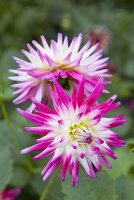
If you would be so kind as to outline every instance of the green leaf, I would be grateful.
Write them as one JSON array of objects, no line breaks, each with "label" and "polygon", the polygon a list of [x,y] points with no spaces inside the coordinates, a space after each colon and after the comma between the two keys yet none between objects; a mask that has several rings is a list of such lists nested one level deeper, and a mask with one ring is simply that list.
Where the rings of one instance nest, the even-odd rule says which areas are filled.
[{"label": "green leaf", "polygon": [[97,199],[102,200],[107,199],[112,200],[116,200],[117,194],[116,196],[116,192],[115,181],[111,179],[111,178],[108,174],[103,171],[102,173],[98,173],[97,178],[98,179],[93,179],[90,181],[89,182],[88,187],[93,200],[99,200]]},{"label": "green leaf", "polygon": [[80,173],[79,181],[74,188],[71,185],[71,177],[70,179],[67,175],[66,179],[62,185],[62,190],[65,195],[66,195],[64,199],[65,200],[75,199],[80,200],[103,200],[105,199],[116,200],[116,192],[115,181],[111,179],[109,175],[108,174],[104,172],[96,174],[98,175],[97,179],[92,179],[88,176],[84,170],[83,169]]},{"label": "green leaf", "polygon": [[34,174],[34,176],[33,176],[31,181],[30,184],[35,192],[40,196],[43,192],[46,186],[47,182],[43,182],[42,177],[40,173],[36,173],[38,174]]},{"label": "green leaf", "polygon": [[[57,176],[52,184],[52,185],[50,189],[47,194],[46,199],[57,200],[63,200],[63,195],[61,186],[62,182],[62,181],[59,176],[59,171]],[[45,181],[47,182],[43,182],[43,178],[40,173],[34,175],[33,176],[30,183],[34,191],[40,196],[43,192],[47,186],[47,183],[48,185],[51,178],[52,178],[53,174],[52,174],[48,180]],[[56,172],[55,172],[53,173],[58,173]]]},{"label": "green leaf", "polygon": [[[127,145],[128,149],[130,149],[133,154],[134,152],[134,138],[129,139],[127,141]],[[133,156],[134,158],[134,155]],[[134,160],[133,161],[134,163]]]},{"label": "green leaf", "polygon": [[81,200],[92,200],[91,196],[90,195],[90,189],[87,187],[89,187],[89,183],[91,180],[87,174],[82,170],[80,170],[80,173],[79,182],[75,184],[77,185],[74,187],[72,187],[71,182],[71,178],[67,172],[67,174],[65,179],[63,183],[62,184],[62,191],[64,195],[65,195],[64,200],[70,200],[74,199]]},{"label": "green leaf", "polygon": [[[24,160],[22,158],[20,154],[17,150],[15,145],[12,139],[8,129],[7,126],[6,122],[3,120],[1,120],[0,123],[1,131],[0,129],[0,134],[5,141],[10,147],[12,158],[13,159],[15,163],[24,164]],[[30,134],[26,135],[21,127],[19,127],[15,124],[11,123],[12,128],[14,132],[16,138],[19,144],[20,148],[20,150],[31,145],[32,143],[33,145],[34,140],[33,140],[31,135]],[[30,154],[28,155],[24,155],[24,157],[30,158],[28,157],[32,156]]]},{"label": "green leaf", "polygon": [[122,175],[122,177],[121,175],[118,179],[117,177],[116,184],[116,190],[118,195],[117,200],[133,200],[134,198],[134,184],[127,179],[126,177]]},{"label": "green leaf", "polygon": [[46,156],[48,157],[45,157],[36,161],[35,163],[36,165],[36,169],[38,169],[38,172],[33,175],[31,180],[30,184],[36,193],[40,196],[43,192],[49,180],[45,182],[43,182],[43,177],[41,176],[41,172],[47,164],[51,156]]},{"label": "green leaf", "polygon": [[62,181],[60,177],[58,175],[53,183],[51,188],[48,193],[48,200],[50,199],[53,200],[60,200],[58,199],[63,200],[64,198],[64,196],[62,192],[62,188],[61,184],[62,186]]},{"label": "green leaf", "polygon": [[130,143],[129,142],[128,147],[134,154],[134,143]]},{"label": "green leaf", "polygon": [[118,177],[122,174],[127,175],[130,168],[133,165],[134,161],[134,157],[133,153],[132,153],[127,149],[127,145],[124,146],[126,147],[116,149],[114,150],[115,154],[115,155],[117,158],[116,160],[110,159],[112,158],[107,158],[112,166],[112,169],[109,169],[104,166],[103,167],[111,177],[112,179],[116,179]]},{"label": "green leaf", "polygon": [[131,150],[134,154],[134,148],[133,148]]},{"label": "green leaf", "polygon": [[13,170],[13,161],[11,157],[9,146],[5,143],[3,141],[1,137],[0,139],[0,191],[3,190],[6,185],[9,184],[13,174],[12,172]]},{"label": "green leaf", "polygon": [[25,168],[23,168],[20,166],[17,167],[16,165],[14,168],[14,174],[11,180],[12,185],[16,187],[23,187],[28,184],[29,184],[31,180],[31,176],[32,176],[28,171],[27,172]]},{"label": "green leaf", "polygon": [[[25,131],[24,132],[24,128],[20,127],[16,124],[11,123],[12,128],[14,132],[16,138],[21,148],[27,147],[27,146],[31,144],[31,138],[32,138],[30,134],[31,134],[29,131],[29,133]],[[1,120],[0,123],[1,131],[0,129],[0,134],[5,138],[6,142],[7,142],[14,146],[14,144],[11,137],[8,129],[7,126],[6,122],[3,120]],[[32,141],[33,141],[32,143],[34,142],[34,138]]]}]

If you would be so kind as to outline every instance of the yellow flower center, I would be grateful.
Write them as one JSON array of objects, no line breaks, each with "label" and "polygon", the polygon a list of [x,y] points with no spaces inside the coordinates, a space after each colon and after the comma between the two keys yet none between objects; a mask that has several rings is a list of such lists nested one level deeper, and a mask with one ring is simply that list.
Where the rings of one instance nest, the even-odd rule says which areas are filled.
[{"label": "yellow flower center", "polygon": [[69,127],[69,135],[71,139],[75,140],[75,138],[78,142],[82,143],[80,142],[84,143],[82,142],[87,143],[91,143],[94,137],[93,138],[93,134],[92,131],[91,131],[89,126],[88,126],[87,122],[82,122],[80,123],[76,123],[72,126]]}]

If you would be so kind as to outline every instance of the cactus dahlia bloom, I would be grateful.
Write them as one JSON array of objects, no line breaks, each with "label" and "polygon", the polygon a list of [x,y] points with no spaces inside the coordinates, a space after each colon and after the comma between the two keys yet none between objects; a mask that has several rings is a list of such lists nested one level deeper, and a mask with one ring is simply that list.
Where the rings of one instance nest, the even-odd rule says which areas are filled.
[{"label": "cactus dahlia bloom", "polygon": [[[47,97],[46,101],[49,101],[49,94],[47,88],[47,84],[52,82],[60,77],[64,79],[68,78],[69,83],[72,88],[73,83],[74,84],[78,85],[83,75],[85,78],[85,95],[88,96],[93,90],[97,82],[99,77],[110,77],[111,75],[105,73],[109,70],[103,68],[107,66],[106,60],[107,62],[108,58],[102,58],[102,48],[94,53],[100,43],[96,44],[90,48],[90,40],[79,50],[81,44],[82,38],[82,34],[79,34],[78,37],[74,37],[70,45],[68,45],[68,38],[66,35],[63,41],[62,34],[59,32],[57,41],[51,40],[50,48],[46,41],[44,36],[41,36],[41,39],[43,46],[39,45],[36,41],[32,41],[33,45],[38,49],[34,50],[32,46],[28,43],[27,45],[29,52],[22,50],[22,53],[27,57],[29,61],[25,61],[18,58],[14,57],[19,66],[19,68],[15,70],[8,70],[11,72],[17,74],[17,76],[13,76],[8,78],[14,81],[18,81],[21,83],[13,84],[12,87],[19,89],[13,93],[13,95],[20,94],[13,102],[16,104],[22,103],[28,100],[32,97],[41,102],[43,97]],[[33,102],[32,105],[28,108],[27,112],[32,112],[35,106]],[[109,84],[109,81],[104,81],[103,84]],[[105,89],[103,92],[107,92]]]},{"label": "cactus dahlia bloom", "polygon": [[8,191],[8,187],[5,187],[3,191],[1,192],[0,193],[0,200],[14,200],[16,196],[18,196],[20,193],[20,189],[18,188],[13,189]]},{"label": "cactus dahlia bloom", "polygon": [[117,139],[118,135],[109,129],[118,126],[127,122],[127,120],[122,120],[124,115],[120,115],[113,118],[105,118],[104,115],[121,104],[119,102],[112,104],[117,95],[112,96],[111,98],[101,105],[95,106],[96,101],[99,95],[103,89],[103,81],[101,78],[98,82],[94,90],[88,98],[84,102],[84,78],[80,83],[80,85],[76,95],[76,87],[73,88],[72,99],[67,95],[57,81],[54,82],[55,92],[53,90],[50,85],[48,86],[53,101],[54,109],[55,110],[51,109],[32,98],[33,103],[36,105],[39,110],[34,110],[34,114],[30,114],[18,108],[18,112],[26,118],[31,121],[37,125],[37,127],[26,127],[25,130],[33,132],[44,136],[36,140],[36,144],[32,146],[21,151],[22,155],[23,154],[35,151],[42,150],[43,151],[33,158],[35,160],[39,159],[48,155],[53,154],[50,160],[46,166],[43,170],[41,174],[44,176],[43,180],[45,181],[53,172],[59,165],[62,165],[62,169],[61,178],[64,180],[66,172],[67,166],[69,166],[69,171],[72,176],[72,185],[74,186],[78,179],[79,167],[79,163],[82,165],[88,175],[92,178],[96,177],[93,167],[94,166],[98,171],[102,170],[100,168],[101,162],[109,168],[111,168],[111,166],[104,156],[106,154],[114,159],[116,159],[113,152],[109,146],[122,146],[126,143],[124,141]]}]

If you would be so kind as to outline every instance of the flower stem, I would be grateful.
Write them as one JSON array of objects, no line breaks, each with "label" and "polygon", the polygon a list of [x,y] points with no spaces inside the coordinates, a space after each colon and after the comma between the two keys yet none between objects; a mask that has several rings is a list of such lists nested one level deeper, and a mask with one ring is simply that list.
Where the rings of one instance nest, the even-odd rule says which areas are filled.
[{"label": "flower stem", "polygon": [[42,194],[40,198],[40,200],[45,200],[46,197],[50,189],[58,174],[59,170],[57,170],[57,171],[51,178],[49,182],[45,188],[45,189]]},{"label": "flower stem", "polygon": [[20,150],[19,145],[17,141],[16,137],[13,131],[10,123],[8,117],[4,103],[1,97],[0,98],[0,105],[2,109],[3,114],[8,128],[10,135],[18,151]]},{"label": "flower stem", "polygon": [[22,155],[20,155],[19,151],[20,153],[20,147],[15,135],[10,123],[9,120],[6,110],[4,103],[1,97],[0,98],[0,104],[3,114],[5,120],[9,131],[11,137],[16,147],[17,151],[18,152],[20,156],[24,161],[27,166],[28,170],[32,173],[33,173],[32,166],[31,162],[28,160]]}]

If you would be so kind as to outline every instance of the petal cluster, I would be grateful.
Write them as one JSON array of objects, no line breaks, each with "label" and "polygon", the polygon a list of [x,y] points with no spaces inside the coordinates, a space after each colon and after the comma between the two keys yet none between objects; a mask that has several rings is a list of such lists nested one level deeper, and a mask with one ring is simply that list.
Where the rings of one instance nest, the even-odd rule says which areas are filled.
[{"label": "petal cluster", "polygon": [[21,189],[17,188],[10,190],[8,190],[8,187],[5,187],[1,193],[0,191],[0,199],[3,200],[14,200],[16,196],[18,196],[20,194],[20,190]]},{"label": "petal cluster", "polygon": [[94,169],[94,166],[99,172],[101,169],[100,167],[102,163],[111,169],[111,166],[104,156],[104,154],[116,159],[113,151],[109,146],[116,146],[121,147],[126,143],[123,141],[118,139],[118,135],[111,130],[111,128],[121,125],[127,122],[127,120],[123,120],[124,115],[120,115],[112,118],[107,118],[103,116],[121,104],[119,103],[121,102],[113,103],[117,95],[114,95],[104,103],[100,105],[96,105],[97,99],[104,87],[102,78],[98,81],[96,86],[91,94],[84,100],[84,83],[85,81],[83,77],[82,79],[77,93],[75,87],[73,87],[72,97],[71,98],[67,95],[59,84],[55,79],[54,84],[55,92],[50,85],[48,86],[51,97],[53,101],[54,109],[50,109],[45,105],[39,102],[34,98],[32,98],[32,101],[38,109],[34,109],[33,114],[28,113],[18,108],[18,112],[26,118],[34,123],[37,127],[26,127],[25,130],[33,132],[43,136],[36,140],[36,144],[21,151],[22,154],[41,150],[41,152],[33,158],[35,160],[40,159],[50,154],[53,154],[48,163],[41,173],[44,181],[48,178],[59,165],[63,165],[62,166],[61,178],[64,180],[67,168],[69,168],[69,172],[72,177],[72,185],[74,186],[78,180],[79,170],[79,164],[81,164],[85,171],[91,178],[95,178],[96,176]]},{"label": "petal cluster", "polygon": [[[63,40],[61,32],[58,35],[57,41],[51,40],[50,47],[47,43],[44,36],[41,36],[41,39],[43,46],[39,45],[34,39],[32,42],[36,49],[36,51],[30,44],[26,44],[29,50],[30,51],[22,50],[22,52],[29,60],[25,61],[19,58],[15,57],[14,58],[18,64],[18,69],[14,70],[8,70],[11,72],[16,74],[18,76],[12,76],[8,78],[14,81],[20,82],[11,86],[15,88],[19,88],[12,94],[15,95],[20,95],[13,101],[16,105],[22,103],[28,100],[32,97],[41,102],[42,98],[46,96],[46,102],[50,101],[49,100],[49,93],[47,88],[47,84],[53,84],[53,81],[58,79],[60,77],[64,79],[68,78],[69,83],[71,88],[74,84],[78,85],[80,82],[82,76],[86,77],[85,78],[85,95],[88,96],[93,90],[97,82],[100,77],[111,77],[107,73],[108,69],[104,69],[107,65],[108,58],[102,58],[102,49],[97,50],[99,43],[97,43],[90,48],[90,40],[80,49],[82,38],[82,34],[79,34],[78,37],[74,37],[69,46],[68,42],[68,38],[66,35]],[[36,107],[32,104],[27,111],[30,112]],[[104,80],[103,85],[111,83]],[[103,89],[103,92],[107,92],[107,91]]]}]

